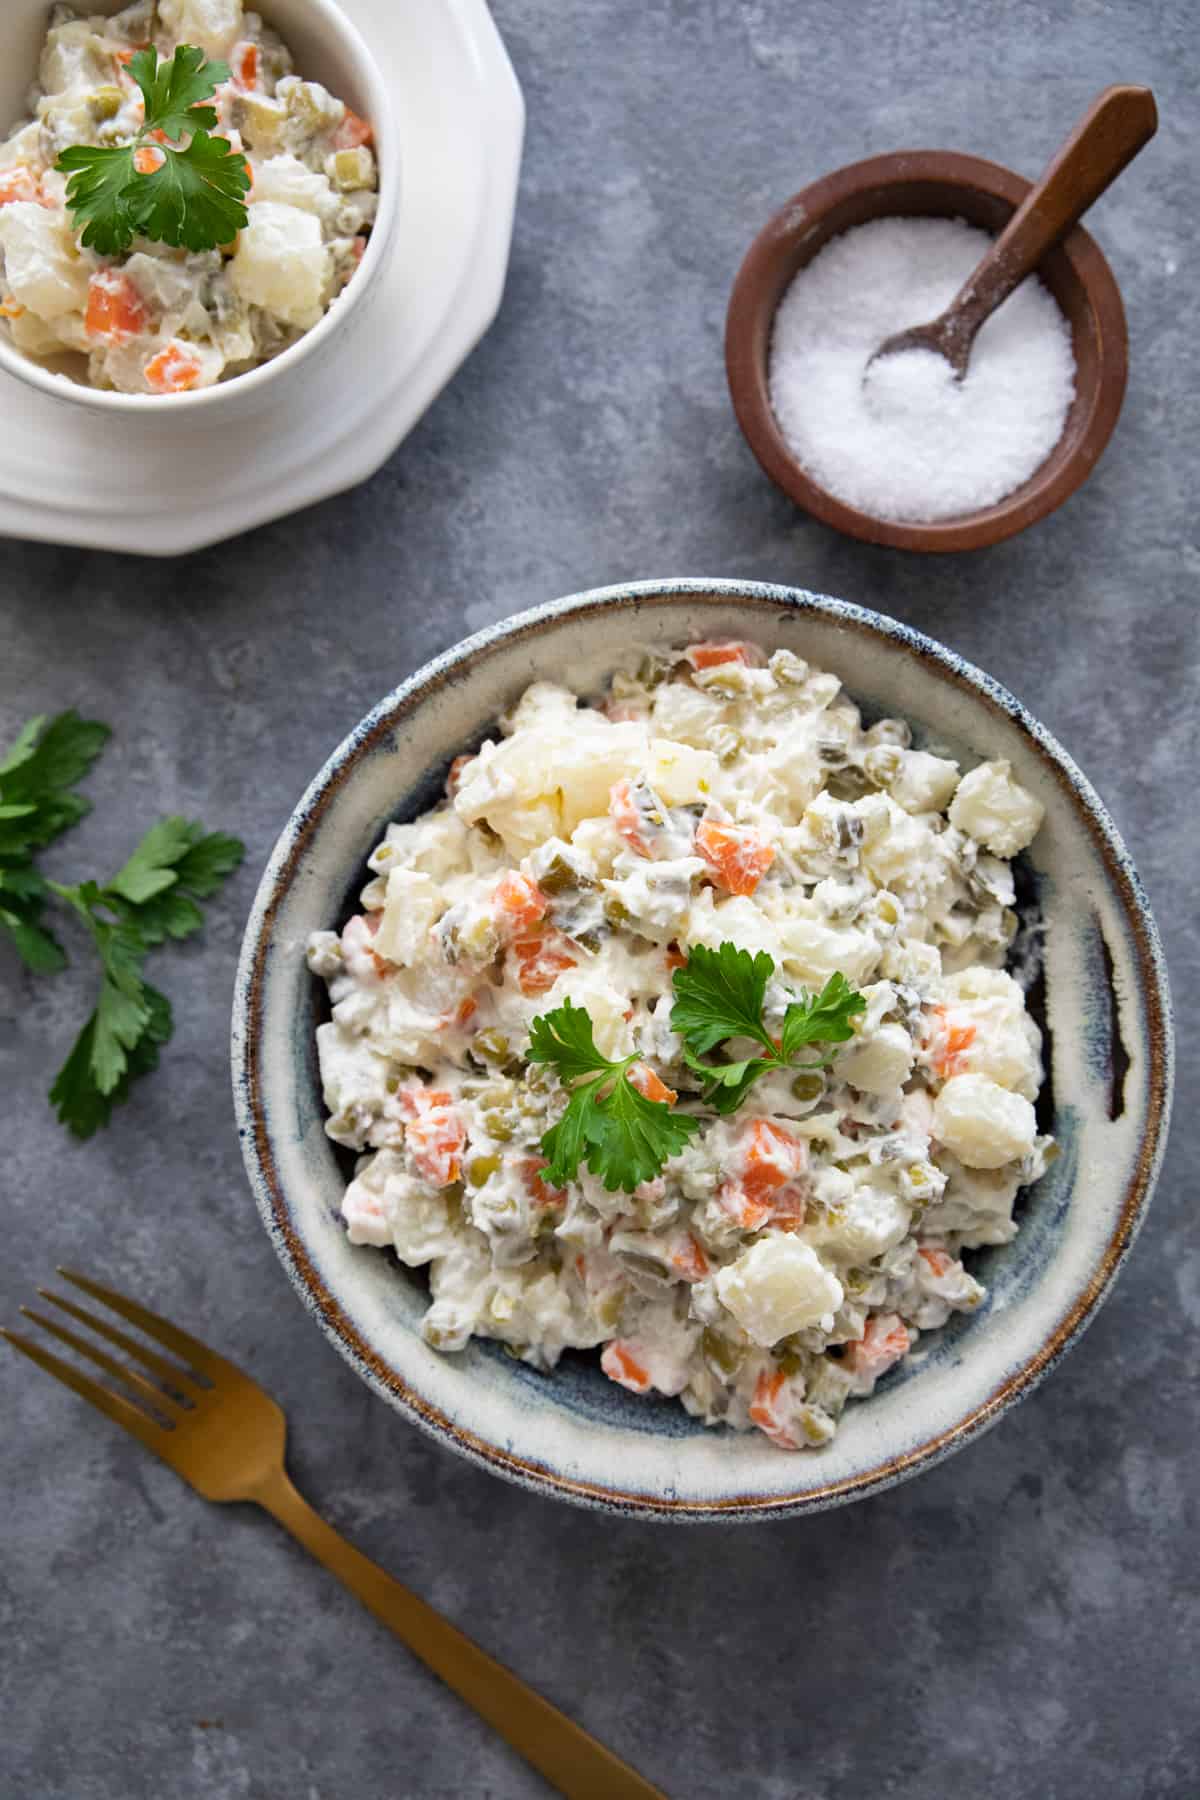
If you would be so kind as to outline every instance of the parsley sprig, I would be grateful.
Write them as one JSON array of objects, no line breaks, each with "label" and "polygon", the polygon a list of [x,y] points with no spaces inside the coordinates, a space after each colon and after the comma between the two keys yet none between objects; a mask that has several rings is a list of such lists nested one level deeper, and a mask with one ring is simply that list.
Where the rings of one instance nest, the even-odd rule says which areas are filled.
[{"label": "parsley sprig", "polygon": [[[736,1111],[755,1082],[768,1071],[793,1067],[808,1068],[826,1066],[833,1058],[825,1055],[796,1064],[797,1053],[808,1044],[845,1042],[853,1037],[852,1016],[865,1010],[866,1002],[839,971],[830,977],[819,994],[792,1003],[786,1008],[777,1040],[767,1028],[763,1018],[766,987],[776,968],[770,955],[762,950],[755,955],[726,941],[716,949],[696,945],[691,951],[686,966],[675,971],[673,985],[676,997],[671,1016],[672,1029],[682,1038],[687,1066],[706,1081],[705,1100],[721,1115]],[[760,1046],[752,1058],[714,1064],[701,1058],[729,1039],[750,1039]]]},{"label": "parsley sprig", "polygon": [[53,973],[65,966],[66,958],[60,944],[41,920],[50,889],[33,862],[33,855],[78,822],[91,809],[88,801],[72,790],[87,773],[110,735],[108,726],[68,711],[48,722],[43,715],[29,721],[0,765],[0,930],[10,938],[25,964],[36,973]]},{"label": "parsley sprig", "polygon": [[673,1111],[669,1103],[649,1099],[630,1082],[629,1071],[643,1058],[637,1053],[615,1061],[603,1057],[595,1043],[591,1017],[585,1008],[574,1006],[568,997],[561,1006],[531,1021],[529,1061],[553,1066],[570,1092],[565,1113],[540,1141],[549,1163],[544,1179],[559,1187],[576,1176],[581,1160],[609,1189],[630,1191],[657,1176],[666,1160],[680,1151],[699,1128],[699,1120]]},{"label": "parsley sprig", "polygon": [[[137,235],[200,253],[228,243],[249,223],[244,198],[251,185],[245,159],[224,137],[209,135],[217,124],[217,111],[206,103],[231,73],[225,62],[207,60],[202,49],[184,44],[161,64],[153,46],[135,53],[128,66],[145,99],[145,116],[140,131],[130,143],[118,146],[75,145],[62,152],[55,167],[69,175],[65,201],[82,229],[82,245],[109,257],[124,253]],[[138,152],[151,144],[162,154],[160,166],[143,174],[138,167]]]},{"label": "parsley sprig", "polygon": [[146,956],[167,939],[182,940],[203,926],[200,901],[210,898],[245,855],[240,841],[178,816],[164,818],[150,828],[119,872],[105,885],[90,879],[70,886],[47,880],[36,868],[32,855],[85,816],[90,804],[74,791],[110,736],[108,727],[68,711],[49,722],[37,717],[26,726],[0,766],[0,925],[34,973],[54,973],[66,965],[65,952],[41,919],[43,909],[53,898],[68,907],[86,928],[102,967],[97,1001],[49,1094],[62,1123],[78,1137],[89,1138],[127,1097],[133,1081],[157,1066],[160,1048],[172,1034],[170,1001],[143,977]]}]

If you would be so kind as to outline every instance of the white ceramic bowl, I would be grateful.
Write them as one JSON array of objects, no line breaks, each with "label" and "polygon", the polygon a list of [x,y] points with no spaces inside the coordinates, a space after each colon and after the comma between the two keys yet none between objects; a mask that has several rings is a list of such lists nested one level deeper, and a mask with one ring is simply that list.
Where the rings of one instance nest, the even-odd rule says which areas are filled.
[{"label": "white ceramic bowl", "polygon": [[[1130,1246],[1153,1186],[1165,1139],[1173,1064],[1168,996],[1159,940],[1136,874],[1102,803],[1067,755],[1006,691],[951,652],[905,626],[839,601],[753,582],[667,581],[596,591],[518,615],[431,662],[378,705],[327,761],[292,814],[265,871],[246,932],[235,997],[232,1064],[245,1162],[264,1221],[293,1283],[326,1334],[377,1393],[462,1453],[535,1489],[613,1509],[674,1519],[778,1516],[856,1498],[932,1464],[985,1428],[1048,1371],[1094,1312]],[[1043,1114],[1065,1154],[1024,1198],[1016,1240],[973,1260],[990,1293],[982,1311],[929,1336],[868,1401],[848,1406],[834,1442],[819,1452],[782,1454],[760,1435],[701,1428],[675,1402],[639,1400],[603,1378],[596,1357],[566,1358],[554,1376],[544,1377],[478,1341],[457,1357],[440,1356],[419,1339],[423,1280],[372,1249],[351,1247],[337,1213],[346,1180],[324,1128],[314,1042],[321,988],[304,965],[306,934],[345,919],[362,884],[365,858],[388,820],[416,815],[437,799],[451,757],[475,745],[531,679],[552,677],[592,693],[633,646],[664,647],[720,636],[745,636],[771,648],[784,645],[840,677],[868,715],[898,714],[967,761],[1002,755],[1047,808],[1044,826],[1023,864],[1027,906],[1039,909],[1044,929],[1044,992],[1030,996],[1047,1029]]]},{"label": "white ceramic bowl", "polygon": [[[94,389],[72,376],[47,367],[17,350],[0,328],[0,368],[57,399],[127,419],[203,417],[206,423],[256,410],[304,366],[328,354],[331,342],[345,331],[383,265],[396,216],[400,179],[396,132],[388,92],[362,35],[334,0],[267,0],[257,9],[282,36],[294,55],[297,74],[319,81],[371,123],[379,169],[379,209],[361,265],[320,322],[284,353],[250,371],[210,387],[172,396],[126,394]],[[4,0],[0,13],[0,139],[27,113],[27,94],[35,78],[50,11],[49,0]],[[92,14],[115,15],[128,0],[81,0],[80,10]]]}]

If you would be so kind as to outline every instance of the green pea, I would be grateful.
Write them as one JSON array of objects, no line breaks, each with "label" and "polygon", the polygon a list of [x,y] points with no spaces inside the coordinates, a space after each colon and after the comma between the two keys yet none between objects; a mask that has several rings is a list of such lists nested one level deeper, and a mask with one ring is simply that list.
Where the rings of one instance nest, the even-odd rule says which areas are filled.
[{"label": "green pea", "polygon": [[805,1102],[817,1099],[824,1090],[824,1078],[819,1072],[805,1071],[796,1076],[791,1085],[791,1092],[797,1100]]},{"label": "green pea", "polygon": [[487,1029],[476,1034],[471,1043],[471,1054],[478,1060],[496,1063],[503,1066],[510,1056],[510,1044],[507,1036],[495,1029]]}]

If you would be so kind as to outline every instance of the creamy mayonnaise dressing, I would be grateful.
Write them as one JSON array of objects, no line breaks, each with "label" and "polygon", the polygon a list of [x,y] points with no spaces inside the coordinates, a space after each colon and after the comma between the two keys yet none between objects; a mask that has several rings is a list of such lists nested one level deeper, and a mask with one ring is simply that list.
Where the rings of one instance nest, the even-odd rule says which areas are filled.
[{"label": "creamy mayonnaise dressing", "polygon": [[[704,1422],[760,1429],[784,1449],[827,1442],[848,1397],[866,1395],[918,1337],[984,1297],[961,1255],[1014,1236],[1013,1202],[1054,1152],[1033,1114],[1042,1075],[1039,1032],[1004,961],[1017,926],[1010,858],[1034,839],[1043,810],[998,760],[963,773],[951,758],[914,748],[904,722],[885,718],[867,729],[837,680],[790,653],[726,643],[694,645],[667,660],[648,654],[594,706],[555,684],[535,682],[478,753],[455,760],[444,805],[410,823],[391,825],[372,856],[360,914],[309,941],[309,966],[329,984],[333,1017],[317,1031],[329,1136],[361,1154],[342,1208],[352,1242],[393,1249],[408,1267],[428,1266],[432,1299],[422,1330],[432,1346],[459,1351],[472,1335],[502,1340],[522,1360],[549,1371],[566,1348],[601,1347],[604,1372],[633,1391],[675,1395]],[[772,956],[766,1024],[840,970],[867,1002],[829,1068],[772,1072],[731,1117],[706,1110],[671,1026],[672,974],[693,947],[727,942]],[[564,1108],[557,1077],[526,1059],[530,1020],[570,999],[590,1012],[597,1046],[612,1059],[638,1051],[703,1128],[654,1180],[631,1192],[608,1192],[586,1168],[562,1191],[546,1185],[538,1141]]]}]

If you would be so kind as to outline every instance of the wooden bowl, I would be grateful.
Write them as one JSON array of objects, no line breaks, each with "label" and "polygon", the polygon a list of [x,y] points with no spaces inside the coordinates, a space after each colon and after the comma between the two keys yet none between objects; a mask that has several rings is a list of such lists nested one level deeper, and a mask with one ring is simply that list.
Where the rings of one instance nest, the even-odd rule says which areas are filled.
[{"label": "wooden bowl", "polygon": [[945,552],[980,548],[1010,537],[1057,508],[1084,482],[1106,445],[1121,410],[1127,375],[1127,329],[1118,285],[1097,243],[1078,226],[1045,258],[1037,271],[1071,325],[1077,388],[1061,437],[1047,459],[1026,482],[993,506],[931,523],[879,519],[833,496],[810,477],[786,443],[771,406],[768,387],[768,356],[774,313],[792,279],[832,237],[867,221],[892,216],[932,216],[960,219],[995,234],[1002,229],[1032,183],[991,161],[952,152],[914,150],[875,157],[839,169],[799,192],[776,213],[752,243],[734,282],[726,322],[726,369],[735,412],[744,435],[764,470],[784,492],[818,519],[858,539],[912,550]]}]

